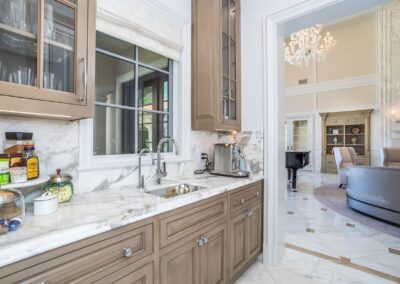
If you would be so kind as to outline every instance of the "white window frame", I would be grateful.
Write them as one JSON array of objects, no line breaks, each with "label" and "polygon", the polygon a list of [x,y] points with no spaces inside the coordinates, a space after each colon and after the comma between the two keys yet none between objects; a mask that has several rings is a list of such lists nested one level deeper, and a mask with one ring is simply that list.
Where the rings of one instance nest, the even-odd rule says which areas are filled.
[{"label": "white window frame", "polygon": [[[190,144],[191,122],[191,41],[191,23],[186,20],[183,24],[184,49],[181,54],[181,61],[172,60],[173,64],[172,69],[172,103],[173,107],[171,115],[172,119],[173,137],[178,141],[180,152],[178,156],[174,153],[162,153],[162,159],[169,163],[178,163],[190,161]],[[120,168],[133,167],[138,165],[138,154],[108,155],[94,156],[93,153],[94,118],[79,121],[79,171],[90,171],[111,168]],[[148,165],[152,164],[150,155],[146,155],[142,160],[143,165]],[[155,158],[156,153],[152,154]]]}]

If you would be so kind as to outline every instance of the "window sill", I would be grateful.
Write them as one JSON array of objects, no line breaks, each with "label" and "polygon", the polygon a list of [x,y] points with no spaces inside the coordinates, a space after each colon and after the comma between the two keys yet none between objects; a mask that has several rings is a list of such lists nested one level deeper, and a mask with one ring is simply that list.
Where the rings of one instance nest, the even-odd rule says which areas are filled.
[{"label": "window sill", "polygon": [[[87,172],[100,170],[115,169],[121,169],[131,167],[137,167],[139,164],[139,157],[138,153],[133,155],[126,155],[104,156],[94,156],[91,161],[90,166],[84,167],[79,167],[77,172]],[[165,155],[161,155],[161,161],[168,163],[182,163],[192,161],[188,157],[176,156],[172,154],[167,154]],[[148,153],[146,156],[142,156],[142,165],[147,166],[152,165],[152,159]],[[152,154],[155,161],[154,166],[157,163],[156,158],[156,154]]]}]

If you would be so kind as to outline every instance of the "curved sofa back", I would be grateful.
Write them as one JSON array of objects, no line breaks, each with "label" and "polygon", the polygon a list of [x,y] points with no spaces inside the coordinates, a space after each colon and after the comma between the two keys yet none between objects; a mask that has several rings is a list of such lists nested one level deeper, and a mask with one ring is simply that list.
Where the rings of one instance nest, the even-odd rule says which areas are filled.
[{"label": "curved sofa back", "polygon": [[346,171],[347,181],[346,191],[349,197],[356,200],[383,208],[400,212],[400,168],[369,167],[355,167],[351,167]]}]

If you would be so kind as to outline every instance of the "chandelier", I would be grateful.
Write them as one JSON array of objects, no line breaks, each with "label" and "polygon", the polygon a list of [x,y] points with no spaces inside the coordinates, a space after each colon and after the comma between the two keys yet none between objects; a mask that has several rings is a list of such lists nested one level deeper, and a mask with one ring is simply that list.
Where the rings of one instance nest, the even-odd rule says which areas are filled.
[{"label": "chandelier", "polygon": [[311,59],[318,62],[323,62],[326,58],[329,53],[337,43],[337,42],[328,31],[324,37],[321,36],[322,25],[317,25],[314,27],[308,28],[291,34],[289,44],[284,43],[285,61],[289,63],[290,65],[301,66],[303,65],[308,66]]}]

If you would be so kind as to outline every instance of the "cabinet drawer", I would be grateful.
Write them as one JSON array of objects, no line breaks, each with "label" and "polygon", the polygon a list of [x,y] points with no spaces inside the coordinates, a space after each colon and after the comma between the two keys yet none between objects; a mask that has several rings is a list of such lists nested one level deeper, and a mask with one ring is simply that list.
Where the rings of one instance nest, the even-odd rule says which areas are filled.
[{"label": "cabinet drawer", "polygon": [[176,210],[168,215],[168,213],[161,218],[160,223],[160,244],[161,248],[166,246],[195,232],[209,225],[218,220],[227,216],[227,198],[225,197],[211,201],[203,202],[199,205],[188,209],[186,208]]},{"label": "cabinet drawer", "polygon": [[[113,271],[115,265],[123,267],[139,260],[144,257],[153,253],[153,224],[149,224],[142,227],[137,228],[82,248],[72,252],[64,254],[58,257],[13,274],[8,277],[1,279],[0,282],[11,283],[17,282],[20,283],[77,283],[86,282],[85,278],[99,279]],[[133,253],[129,256],[125,249],[130,249]]]},{"label": "cabinet drawer", "polygon": [[118,284],[153,284],[154,282],[153,276],[154,270],[154,266],[153,261],[144,266],[137,269],[135,269],[130,266],[126,267],[123,269],[119,270],[95,283],[98,284],[107,284],[111,283]]},{"label": "cabinet drawer", "polygon": [[234,215],[241,212],[246,209],[250,205],[254,204],[255,202],[263,200],[262,199],[262,195],[263,189],[262,182],[259,182],[252,184],[243,189],[240,190],[230,195],[230,211],[232,215]]}]

